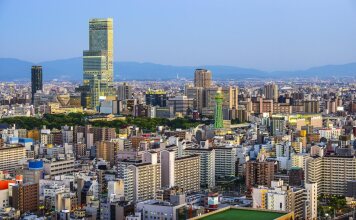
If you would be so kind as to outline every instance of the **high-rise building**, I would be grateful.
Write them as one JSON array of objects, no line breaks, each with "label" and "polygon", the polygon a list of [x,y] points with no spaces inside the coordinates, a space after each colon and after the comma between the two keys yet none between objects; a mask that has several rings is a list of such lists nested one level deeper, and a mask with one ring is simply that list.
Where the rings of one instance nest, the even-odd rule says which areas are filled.
[{"label": "high-rise building", "polygon": [[187,148],[185,149],[184,150],[184,155],[200,155],[200,183],[202,187],[206,188],[210,188],[215,187],[215,149],[211,148]]},{"label": "high-rise building", "polygon": [[143,163],[139,164],[133,164],[128,166],[128,172],[123,181],[128,183],[124,193],[125,193],[125,199],[127,198],[128,201],[141,201],[151,199],[155,199],[157,191],[161,188],[161,181],[160,166],[157,161],[157,152],[145,152],[143,156]]},{"label": "high-rise building", "polygon": [[273,83],[269,83],[264,86],[263,93],[266,99],[270,100],[274,100],[276,103],[278,100],[279,95],[278,90],[278,85]]},{"label": "high-rise building", "polygon": [[112,86],[113,78],[113,20],[110,18],[106,19],[91,19],[89,22],[89,50],[85,50],[83,53],[83,86],[79,89],[82,94],[82,103],[85,107],[94,109],[99,107],[99,98],[109,96],[113,96],[114,94]]},{"label": "high-rise building", "polygon": [[8,145],[10,146],[2,147],[0,149],[0,170],[5,171],[14,172],[15,170],[16,169],[20,167],[19,161],[24,158],[26,157],[26,150],[24,146],[18,145]]},{"label": "high-rise building", "polygon": [[304,219],[317,219],[318,213],[317,208],[318,198],[317,193],[318,189],[318,185],[317,183],[307,182],[306,184],[305,182],[306,196],[307,204]]},{"label": "high-rise building", "polygon": [[84,75],[83,80],[84,85],[89,85],[93,75],[96,75],[101,82],[106,82],[111,83],[113,80],[113,20],[110,18],[106,19],[91,19],[89,22],[89,49],[83,52],[84,71]]},{"label": "high-rise building", "polygon": [[146,105],[157,106],[162,107],[166,107],[167,105],[167,93],[164,91],[157,90],[159,91],[148,90],[145,95],[145,99]]},{"label": "high-rise building", "polygon": [[172,107],[173,109],[174,114],[178,114],[187,115],[189,112],[190,110],[192,113],[193,109],[194,101],[192,98],[188,98],[187,96],[177,96],[173,98],[170,98],[168,101],[168,105]]},{"label": "high-rise building", "polygon": [[212,87],[204,89],[204,90],[202,114],[205,115],[209,115],[213,116],[216,105],[215,98],[219,90],[222,93],[223,97],[222,108],[225,109],[238,109],[238,87]]},{"label": "high-rise building", "polygon": [[274,178],[275,169],[275,165],[274,162],[270,161],[261,161],[263,162],[257,161],[251,161],[253,160],[246,162],[246,182],[247,194],[250,195],[253,186],[261,185],[270,187],[271,186],[271,182]]},{"label": "high-rise building", "polygon": [[183,192],[198,192],[200,189],[200,159],[199,155],[194,155],[183,157],[176,158],[176,152],[172,150],[164,150],[160,152],[161,160],[160,159],[161,165],[161,187],[171,187],[176,186],[183,189]]},{"label": "high-rise building", "polygon": [[237,176],[237,168],[236,170],[237,164],[237,148],[234,146],[225,146],[223,147],[215,147],[215,176],[218,177],[228,177]]},{"label": "high-rise building", "polygon": [[347,182],[356,179],[356,158],[353,156],[326,156],[322,157],[309,158],[306,162],[306,174],[305,178],[306,182],[317,183],[317,191],[318,195],[322,194],[337,195],[345,195],[347,192]]},{"label": "high-rise building", "polygon": [[187,85],[185,88],[185,93],[188,98],[192,98],[194,102],[193,106],[195,110],[196,110],[201,113],[204,106],[204,88],[200,87],[195,87]]},{"label": "high-rise building", "polygon": [[43,161],[41,160],[30,160],[28,165],[29,166],[22,169],[17,170],[17,173],[23,176],[23,182],[26,183],[39,183],[40,179],[42,179],[43,175]]},{"label": "high-rise building", "polygon": [[306,100],[303,102],[304,106],[304,113],[319,113],[320,111],[320,102],[317,100]]},{"label": "high-rise building", "polygon": [[43,79],[42,70],[42,66],[32,66],[31,71],[31,81],[32,101],[31,103],[33,104],[34,102],[34,96],[37,91],[39,91],[43,90]]},{"label": "high-rise building", "polygon": [[194,82],[194,86],[196,87],[200,87],[207,88],[211,87],[212,83],[212,75],[211,71],[204,69],[196,69],[195,71]]},{"label": "high-rise building", "polygon": [[11,193],[8,193],[11,195],[9,199],[10,201],[10,205],[16,209],[20,210],[21,213],[30,212],[34,212],[38,211],[39,205],[39,184],[37,183],[18,183],[20,184],[12,185],[10,189]]},{"label": "high-rise building", "polygon": [[131,99],[132,97],[132,86],[126,83],[124,83],[119,85],[117,90],[118,100],[124,100]]},{"label": "high-rise building", "polygon": [[109,141],[99,141],[97,142],[96,143],[96,158],[101,158],[106,161],[110,162],[110,164],[112,167],[115,163],[115,155],[117,155],[119,149],[119,145],[117,142]]},{"label": "high-rise building", "polygon": [[286,129],[286,120],[284,116],[273,115],[270,119],[270,129],[271,135],[280,135],[284,134],[284,133]]}]

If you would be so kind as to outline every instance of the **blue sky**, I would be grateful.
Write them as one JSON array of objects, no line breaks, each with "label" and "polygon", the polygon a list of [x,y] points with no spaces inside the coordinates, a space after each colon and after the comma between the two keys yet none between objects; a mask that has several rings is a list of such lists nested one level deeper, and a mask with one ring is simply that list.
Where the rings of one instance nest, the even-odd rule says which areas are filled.
[{"label": "blue sky", "polygon": [[98,17],[114,17],[115,39],[115,60],[149,62],[177,65],[228,65],[257,68],[264,70],[293,70],[328,64],[338,64],[356,62],[356,0],[185,0],[62,0],[58,1],[46,0],[0,0],[0,57],[11,57],[35,62],[74,57],[80,57],[83,50],[88,48],[88,19]]}]

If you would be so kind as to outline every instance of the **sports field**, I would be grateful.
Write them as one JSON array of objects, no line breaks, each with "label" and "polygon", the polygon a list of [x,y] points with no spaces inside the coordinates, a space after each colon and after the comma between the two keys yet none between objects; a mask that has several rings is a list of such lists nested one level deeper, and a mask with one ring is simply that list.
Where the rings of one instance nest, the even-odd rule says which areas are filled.
[{"label": "sports field", "polygon": [[241,220],[272,220],[280,217],[284,215],[285,214],[272,212],[264,211],[244,210],[234,209],[230,209],[222,212],[219,212],[215,214],[201,218],[203,220],[228,220],[232,219]]}]

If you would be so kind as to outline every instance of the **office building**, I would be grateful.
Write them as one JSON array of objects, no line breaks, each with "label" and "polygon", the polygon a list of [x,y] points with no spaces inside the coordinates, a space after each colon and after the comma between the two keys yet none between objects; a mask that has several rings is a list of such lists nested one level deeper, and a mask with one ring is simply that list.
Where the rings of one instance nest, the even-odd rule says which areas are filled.
[{"label": "office building", "polygon": [[42,66],[32,66],[31,71],[31,84],[32,102],[30,103],[34,104],[34,100],[35,94],[37,91],[42,91],[43,89],[43,79],[42,70]]},{"label": "office building", "polygon": [[[304,185],[304,170],[302,168],[298,167],[293,167],[288,171],[289,181],[289,185],[292,186],[300,187],[300,186]],[[304,169],[304,166],[303,167]]]},{"label": "office building", "polygon": [[115,157],[117,154],[119,150],[119,143],[112,141],[99,141],[97,142],[96,143],[96,158],[98,159],[100,158],[110,163],[111,167],[115,165],[116,158]]},{"label": "office building", "polygon": [[121,101],[121,100],[125,100],[133,98],[132,97],[132,86],[126,83],[123,83],[119,85],[117,89],[117,99]]},{"label": "office building", "polygon": [[264,86],[263,93],[266,99],[269,100],[273,100],[275,102],[279,101],[278,100],[279,95],[278,90],[278,85],[273,83],[269,83]]},{"label": "office building", "polygon": [[216,105],[216,101],[215,98],[218,92],[221,92],[223,99],[222,104],[222,108],[225,109],[231,110],[232,109],[238,109],[238,94],[239,90],[238,87],[234,87],[228,86],[230,87],[212,87],[204,89],[203,103],[202,114],[204,115],[208,115],[213,116],[214,114],[214,110]]},{"label": "office building", "polygon": [[176,116],[176,114],[180,114],[184,116],[190,114],[188,113],[192,113],[194,108],[194,100],[191,98],[186,97],[188,96],[177,96],[173,98],[170,98],[168,101],[168,105],[172,107],[173,108],[173,112]]},{"label": "office building", "polygon": [[21,174],[23,177],[23,182],[26,183],[39,183],[40,179],[44,178],[43,177],[43,161],[41,160],[30,160],[28,164],[28,167],[18,170],[17,173]]},{"label": "office building", "polygon": [[157,106],[162,107],[166,107],[167,105],[167,96],[166,92],[158,90],[157,91],[149,90],[148,90],[145,95],[145,99],[146,105]]},{"label": "office building", "polygon": [[185,88],[185,95],[189,98],[193,99],[193,106],[194,110],[196,110],[200,113],[201,113],[204,106],[204,88],[200,87],[194,87],[187,85]]},{"label": "office building", "polygon": [[89,22],[89,50],[85,50],[83,53],[83,68],[84,72],[83,77],[83,86],[79,89],[82,94],[82,105],[87,108],[96,109],[99,107],[99,99],[105,99],[109,96],[116,96],[112,87],[113,77],[113,20],[109,18],[107,19],[91,19]]},{"label": "office building", "polygon": [[203,69],[196,69],[194,75],[194,85],[195,87],[199,87],[208,88],[212,86],[212,74],[209,70]]}]

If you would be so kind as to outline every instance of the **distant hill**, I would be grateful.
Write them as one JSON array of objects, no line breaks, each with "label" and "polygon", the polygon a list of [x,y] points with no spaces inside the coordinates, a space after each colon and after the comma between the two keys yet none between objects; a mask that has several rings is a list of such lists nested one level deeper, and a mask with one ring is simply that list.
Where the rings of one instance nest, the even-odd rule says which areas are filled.
[{"label": "distant hill", "polygon": [[[193,73],[196,68],[206,68],[212,71],[214,79],[233,79],[238,80],[258,78],[261,79],[280,79],[300,77],[308,78],[313,77],[325,78],[336,77],[356,77],[356,63],[352,63],[340,65],[330,65],[315,67],[309,69],[297,71],[284,71],[268,72],[255,69],[244,68],[229,66],[214,65],[198,66],[179,66],[165,65],[150,63],[128,62],[115,62],[114,65],[115,80],[159,80],[176,78],[176,76],[188,78],[193,78]],[[43,65],[44,79],[47,80],[57,79],[64,80],[82,80],[82,58],[72,58],[66,59],[42,62],[36,65]],[[35,65],[34,63],[12,58],[0,58],[0,81],[30,80],[30,71],[31,65]]]},{"label": "distant hill", "polygon": [[22,80],[26,80],[30,79],[30,75],[31,67],[32,63],[16,59],[8,58],[0,58],[0,81]]}]

